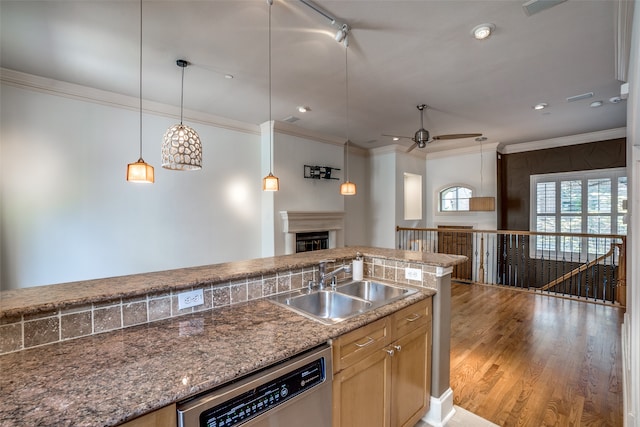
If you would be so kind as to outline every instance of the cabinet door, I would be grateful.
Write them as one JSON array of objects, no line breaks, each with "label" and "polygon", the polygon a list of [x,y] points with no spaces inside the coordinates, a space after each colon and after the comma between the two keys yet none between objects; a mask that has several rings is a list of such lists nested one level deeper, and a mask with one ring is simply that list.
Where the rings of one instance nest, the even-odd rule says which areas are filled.
[{"label": "cabinet door", "polygon": [[378,349],[376,352],[334,375],[333,384],[333,427],[390,427],[390,396],[391,356],[383,349]]},{"label": "cabinet door", "polygon": [[431,354],[430,329],[430,323],[400,338],[390,346],[395,350],[392,359],[391,410],[391,427],[412,426],[426,413],[429,407],[430,391],[430,358]]}]

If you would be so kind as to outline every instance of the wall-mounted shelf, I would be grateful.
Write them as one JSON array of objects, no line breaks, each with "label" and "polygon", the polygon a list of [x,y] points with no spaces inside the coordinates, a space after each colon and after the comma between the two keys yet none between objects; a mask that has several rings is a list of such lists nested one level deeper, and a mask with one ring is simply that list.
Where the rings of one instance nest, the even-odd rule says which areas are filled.
[{"label": "wall-mounted shelf", "polygon": [[341,178],[333,177],[332,175],[334,171],[339,171],[342,169],[325,166],[316,166],[304,165],[304,178],[311,179],[329,179],[338,180]]}]

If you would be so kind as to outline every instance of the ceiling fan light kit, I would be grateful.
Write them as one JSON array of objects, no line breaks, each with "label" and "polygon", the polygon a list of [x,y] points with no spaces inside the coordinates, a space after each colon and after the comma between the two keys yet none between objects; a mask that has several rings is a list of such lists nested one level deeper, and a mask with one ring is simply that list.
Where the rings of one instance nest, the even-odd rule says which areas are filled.
[{"label": "ceiling fan light kit", "polygon": [[406,151],[410,152],[417,147],[420,148],[425,148],[427,144],[431,143],[433,141],[442,140],[463,139],[483,136],[481,133],[469,133],[447,134],[432,136],[430,135],[429,131],[424,128],[424,111],[429,107],[425,104],[420,104],[415,107],[420,111],[420,118],[421,124],[419,129],[415,133],[413,137],[383,134],[383,136],[392,137],[395,142],[401,138],[411,139],[414,143]]}]

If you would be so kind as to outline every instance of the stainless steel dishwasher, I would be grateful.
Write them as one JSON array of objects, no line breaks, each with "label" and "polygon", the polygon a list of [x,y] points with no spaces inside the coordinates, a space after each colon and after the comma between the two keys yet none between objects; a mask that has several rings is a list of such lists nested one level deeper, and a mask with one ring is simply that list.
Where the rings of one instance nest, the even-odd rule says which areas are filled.
[{"label": "stainless steel dishwasher", "polygon": [[324,345],[291,358],[227,385],[178,404],[178,427],[231,427],[235,426],[268,427],[297,427],[303,425],[307,427],[330,427],[332,422],[332,354],[330,345]]}]

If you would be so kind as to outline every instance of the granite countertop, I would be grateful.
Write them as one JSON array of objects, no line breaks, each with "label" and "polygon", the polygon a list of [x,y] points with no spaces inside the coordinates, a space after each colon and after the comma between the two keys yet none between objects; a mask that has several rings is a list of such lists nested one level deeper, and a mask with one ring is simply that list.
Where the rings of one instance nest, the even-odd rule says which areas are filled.
[{"label": "granite countertop", "polygon": [[[0,426],[111,426],[220,385],[232,379],[314,347],[340,335],[434,294],[435,290],[422,288],[419,292],[396,302],[334,325],[323,325],[263,299],[129,328],[17,352],[0,356]],[[194,277],[199,276],[203,270],[194,269]],[[353,256],[353,247],[348,254]]]},{"label": "granite countertop", "polygon": [[464,256],[368,247],[355,247],[350,247],[307,252],[291,255],[270,257],[241,261],[124,276],[18,289],[0,292],[0,320],[14,316],[48,311],[82,304],[99,302],[111,298],[122,298],[133,297],[152,292],[186,289],[201,283],[212,282],[232,281],[250,276],[315,265],[322,259],[330,258],[339,261],[352,259],[358,251],[365,256],[378,257],[405,262],[417,262],[437,267],[451,267],[465,260]]}]

